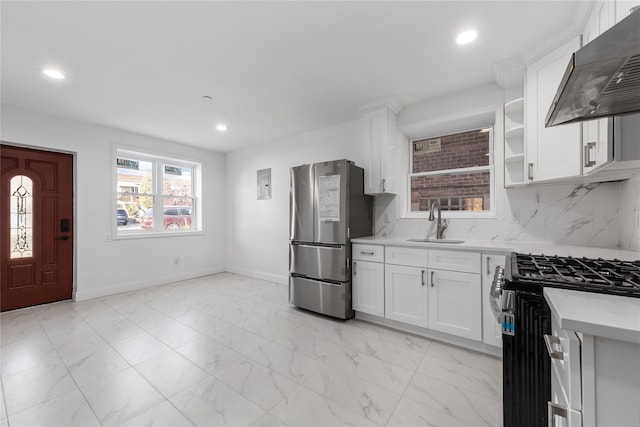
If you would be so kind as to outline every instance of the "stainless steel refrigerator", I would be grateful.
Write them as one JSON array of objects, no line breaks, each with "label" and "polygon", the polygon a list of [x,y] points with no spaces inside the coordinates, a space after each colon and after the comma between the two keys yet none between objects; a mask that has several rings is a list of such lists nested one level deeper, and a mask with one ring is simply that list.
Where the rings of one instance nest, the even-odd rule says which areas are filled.
[{"label": "stainless steel refrigerator", "polygon": [[373,235],[372,208],[372,197],[364,194],[364,170],[348,160],[336,160],[291,168],[290,216],[289,299],[291,304],[308,310],[343,319],[353,318],[351,283],[351,251],[350,238]]}]

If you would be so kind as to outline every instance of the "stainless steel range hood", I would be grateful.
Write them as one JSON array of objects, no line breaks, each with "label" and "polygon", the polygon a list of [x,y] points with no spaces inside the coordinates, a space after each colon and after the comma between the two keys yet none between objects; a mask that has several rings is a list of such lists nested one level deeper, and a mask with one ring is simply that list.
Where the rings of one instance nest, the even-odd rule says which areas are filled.
[{"label": "stainless steel range hood", "polygon": [[635,10],[633,13],[615,25],[573,54],[546,118],[546,127],[567,123],[584,121],[601,117],[640,111],[640,10]]}]

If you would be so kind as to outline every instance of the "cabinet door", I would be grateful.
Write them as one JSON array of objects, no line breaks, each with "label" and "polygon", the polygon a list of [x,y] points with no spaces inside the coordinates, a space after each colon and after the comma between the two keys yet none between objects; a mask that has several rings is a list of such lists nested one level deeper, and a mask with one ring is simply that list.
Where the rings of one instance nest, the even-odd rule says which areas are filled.
[{"label": "cabinet door", "polygon": [[466,273],[437,270],[429,270],[428,279],[428,308],[429,328],[438,331],[474,340],[481,341],[482,337],[481,298],[481,282],[479,274]]},{"label": "cabinet door", "polygon": [[[593,170],[610,162],[613,160],[613,142],[609,137],[609,118],[602,118],[600,119],[590,120],[582,123],[582,142],[583,148],[582,152],[583,174],[589,173]],[[583,45],[588,44],[605,31],[606,31],[613,22],[613,3],[606,1],[599,1],[595,3],[583,32]]]},{"label": "cabinet door", "polygon": [[394,320],[423,327],[428,327],[427,308],[427,298],[426,283],[427,269],[423,268],[412,267],[393,265],[385,265],[385,317]]},{"label": "cabinet door", "polygon": [[378,316],[384,316],[384,264],[364,261],[353,261],[352,267],[353,299],[353,310]]},{"label": "cabinet door", "polygon": [[576,123],[546,128],[545,119],[561,80],[570,61],[572,53],[580,48],[580,37],[572,40],[528,67],[526,74],[526,137],[528,169],[528,182],[544,181],[581,175],[581,123]]},{"label": "cabinet door", "polygon": [[496,255],[482,254],[482,261],[483,270],[482,275],[482,307],[483,329],[483,342],[490,345],[498,347],[502,347],[502,332],[501,325],[496,319],[490,305],[490,292],[496,267],[500,265],[504,267],[506,258],[504,255]]},{"label": "cabinet door", "polygon": [[396,115],[387,105],[366,113],[364,120],[366,150],[368,150],[367,163],[365,170],[365,194],[380,194],[387,193],[394,194],[398,191],[396,187],[398,161],[400,137],[397,127],[397,120]]}]

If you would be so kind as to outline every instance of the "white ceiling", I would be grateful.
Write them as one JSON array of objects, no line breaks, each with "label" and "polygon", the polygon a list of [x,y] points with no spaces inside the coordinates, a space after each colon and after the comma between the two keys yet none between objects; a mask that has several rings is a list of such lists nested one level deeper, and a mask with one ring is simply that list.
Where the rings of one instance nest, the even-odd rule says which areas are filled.
[{"label": "white ceiling", "polygon": [[[133,2],[34,2],[1,1],[1,102],[224,152],[274,140],[359,117],[359,107],[390,97],[405,105],[494,81],[492,65],[522,55],[530,55],[576,29],[576,21],[584,14],[585,2],[567,1],[279,2]],[[478,29],[479,39],[467,47],[455,45],[457,32],[472,27]],[[54,66],[66,73],[66,80],[56,81],[42,76],[41,69]],[[224,135],[213,130],[218,122],[225,122],[230,130]],[[204,94],[213,97],[213,101],[203,99]]]}]

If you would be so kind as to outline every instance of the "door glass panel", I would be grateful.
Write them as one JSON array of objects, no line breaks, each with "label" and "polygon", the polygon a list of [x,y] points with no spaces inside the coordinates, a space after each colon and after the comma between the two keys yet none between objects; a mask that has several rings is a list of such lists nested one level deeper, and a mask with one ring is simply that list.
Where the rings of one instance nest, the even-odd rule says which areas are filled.
[{"label": "door glass panel", "polygon": [[33,257],[33,186],[32,181],[28,176],[18,175],[11,179],[10,184],[10,259]]}]

